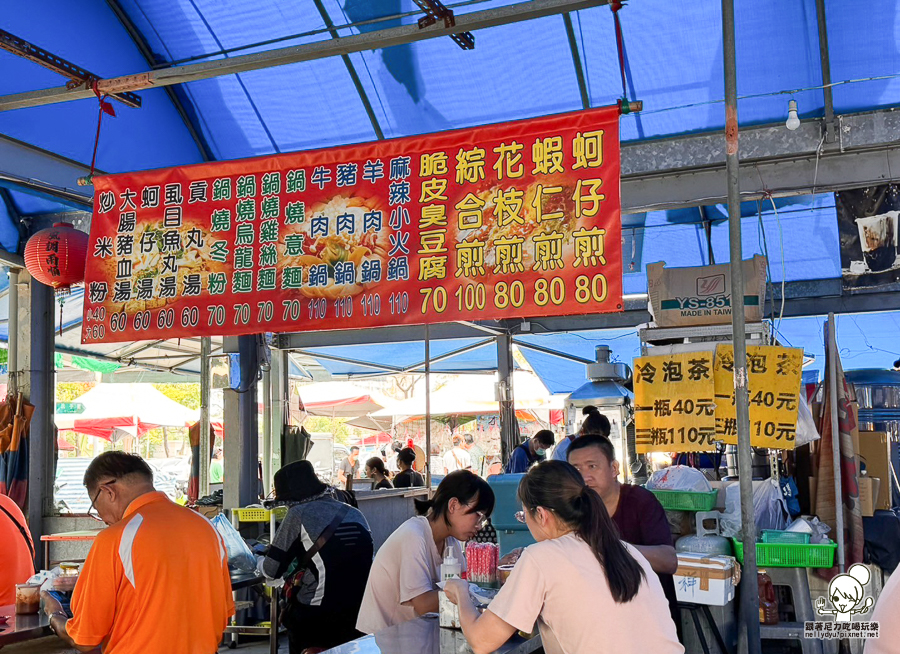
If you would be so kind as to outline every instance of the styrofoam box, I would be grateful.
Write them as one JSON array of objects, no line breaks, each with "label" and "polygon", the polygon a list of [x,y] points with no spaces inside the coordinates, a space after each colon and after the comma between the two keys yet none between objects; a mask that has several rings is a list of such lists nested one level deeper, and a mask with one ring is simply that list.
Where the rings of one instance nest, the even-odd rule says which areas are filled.
[{"label": "styrofoam box", "polygon": [[733,581],[736,563],[734,557],[678,552],[678,569],[674,577],[677,601],[718,606],[723,606],[734,598],[735,590]]}]

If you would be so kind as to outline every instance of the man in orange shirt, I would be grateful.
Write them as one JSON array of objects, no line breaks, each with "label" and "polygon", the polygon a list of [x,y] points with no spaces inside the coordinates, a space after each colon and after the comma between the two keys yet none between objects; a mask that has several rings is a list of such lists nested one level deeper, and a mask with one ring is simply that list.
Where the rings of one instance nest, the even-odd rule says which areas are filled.
[{"label": "man in orange shirt", "polygon": [[110,526],[98,535],[86,560],[71,600],[72,619],[67,620],[61,606],[49,595],[44,594],[45,610],[50,617],[50,628],[69,645],[86,652],[102,644],[105,654],[212,654],[216,652],[228,619],[234,612],[226,550],[220,537],[207,519],[170,501],[163,493],[154,491],[152,471],[139,456],[113,451],[99,455],[86,470],[84,484],[100,518]]},{"label": "man in orange shirt", "polygon": [[15,604],[15,585],[25,583],[34,573],[34,552],[32,540],[22,511],[14,501],[5,495],[0,494],[0,543],[5,544],[0,550],[0,606]]}]

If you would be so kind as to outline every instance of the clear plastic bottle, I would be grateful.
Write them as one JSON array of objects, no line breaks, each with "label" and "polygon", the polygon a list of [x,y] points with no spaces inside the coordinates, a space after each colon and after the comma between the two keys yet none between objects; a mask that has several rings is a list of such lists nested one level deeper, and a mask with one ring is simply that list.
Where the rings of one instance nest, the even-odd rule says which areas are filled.
[{"label": "clear plastic bottle", "polygon": [[460,560],[456,557],[456,553],[453,547],[449,544],[445,547],[443,561],[441,567],[441,579],[444,580],[461,577],[461,567]]},{"label": "clear plastic bottle", "polygon": [[[439,594],[439,622],[441,627],[445,627],[458,629],[460,628],[458,607],[451,602],[442,590]],[[454,548],[448,545],[445,549],[440,571],[440,576],[443,581],[460,577],[461,569],[460,561],[457,557]]]}]

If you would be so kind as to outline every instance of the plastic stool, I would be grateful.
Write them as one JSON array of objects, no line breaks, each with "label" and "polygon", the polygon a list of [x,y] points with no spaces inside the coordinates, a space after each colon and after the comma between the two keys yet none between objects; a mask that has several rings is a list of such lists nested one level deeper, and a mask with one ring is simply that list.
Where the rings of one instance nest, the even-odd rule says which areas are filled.
[{"label": "plastic stool", "polygon": [[726,645],[707,605],[684,602],[677,602],[678,609],[689,611],[696,631],[697,636],[704,654],[711,654],[698,615],[698,611],[706,620],[709,628],[713,634],[721,654],[731,654]]},{"label": "plastic stool", "polygon": [[793,611],[796,622],[816,621],[817,617],[812,606],[811,598],[806,568],[766,568],[766,572],[772,580],[773,586],[789,587],[791,594]]},{"label": "plastic stool", "polygon": [[794,616],[794,622],[782,622],[777,625],[760,625],[760,640],[773,639],[795,640],[799,641],[803,654],[823,654],[823,645],[821,640],[804,638],[804,623],[817,620],[811,600],[806,568],[764,568],[772,581],[773,586],[785,587],[790,589],[791,599]]}]

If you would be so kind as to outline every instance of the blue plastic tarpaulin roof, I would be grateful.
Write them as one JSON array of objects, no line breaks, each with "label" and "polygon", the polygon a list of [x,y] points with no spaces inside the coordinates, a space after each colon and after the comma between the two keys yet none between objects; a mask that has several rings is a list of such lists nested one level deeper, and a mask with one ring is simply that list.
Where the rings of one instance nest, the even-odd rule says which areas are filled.
[{"label": "blue plastic tarpaulin roof", "polygon": [[[227,159],[373,140],[377,134],[365,107],[370,104],[374,121],[387,138],[582,109],[574,60],[562,16],[555,16],[477,31],[474,51],[462,51],[448,37],[348,55],[361,87],[357,88],[343,60],[335,57],[187,83],[173,91],[189,123],[202,137],[198,147],[168,93],[162,89],[142,90],[143,108],[129,109],[117,104],[117,117],[105,120],[98,155],[99,169],[120,172],[198,162],[204,149],[214,159]],[[251,3],[223,3],[210,0],[37,1],[19,4],[4,16],[4,29],[106,78],[140,72],[151,67],[205,61],[332,38],[314,0],[261,0]],[[674,3],[663,0],[632,2],[621,11],[631,96],[644,101],[644,112],[622,118],[623,141],[721,129],[724,124],[720,5],[714,2]],[[736,6],[739,118],[746,125],[784,121],[789,96],[797,99],[802,117],[823,115],[821,82],[815,0],[738,0]],[[863,9],[852,3],[829,2],[826,6],[833,81],[868,80],[834,87],[836,112],[887,107],[900,101],[897,4],[891,0],[870,0]],[[81,101],[0,113],[0,132],[89,164],[97,114],[96,102]],[[592,107],[614,103],[621,95],[612,17],[607,5],[572,12],[573,35]],[[321,4],[338,37],[412,23],[422,14],[411,0],[322,0]],[[30,62],[0,51],[0,95],[61,85],[61,77]],[[468,0],[446,4],[461,14],[516,2]],[[133,38],[111,7],[118,6],[137,32]],[[146,61],[139,46],[144,46],[152,60]]]}]

